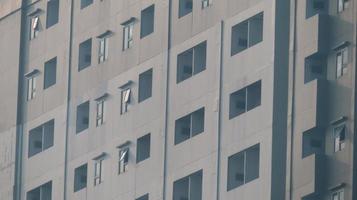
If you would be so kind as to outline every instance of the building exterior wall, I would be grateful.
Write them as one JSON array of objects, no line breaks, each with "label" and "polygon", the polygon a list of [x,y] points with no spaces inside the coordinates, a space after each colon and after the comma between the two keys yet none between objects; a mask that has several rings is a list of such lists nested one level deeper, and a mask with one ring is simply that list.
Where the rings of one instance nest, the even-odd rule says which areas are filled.
[{"label": "building exterior wall", "polygon": [[[353,199],[354,143],[355,33],[355,1],[351,0],[343,13],[336,13],[336,0],[329,0],[326,14],[318,14],[306,17],[307,0],[211,0],[211,5],[202,9],[202,2],[193,0],[192,12],[179,18],[179,0],[108,0],[96,1],[81,10],[81,1],[59,1],[59,22],[52,27],[46,28],[48,0],[10,1],[0,0],[0,91],[4,96],[0,103],[0,199],[26,199],[29,191],[52,180],[52,200],[94,199],[115,199],[132,200],[148,193],[151,200],[174,199],[173,182],[202,169],[202,200],[256,199],[265,200],[291,199],[295,200],[330,199],[333,192],[342,188],[346,199]],[[259,143],[260,148],[259,155],[259,178],[229,191],[227,189],[228,157]],[[235,55],[231,55],[232,27],[258,14],[263,12],[263,41]],[[177,84],[177,55],[205,41],[207,45],[205,70]],[[230,94],[260,80],[261,84],[261,105],[230,120]],[[203,107],[205,111],[203,132],[179,144],[175,144],[175,120]],[[55,121],[53,146],[34,156],[29,157],[29,131],[52,119]],[[324,153],[316,153],[303,158],[303,132],[315,128],[323,138]],[[317,56],[325,61],[326,77],[306,82],[305,59],[311,56]],[[349,42],[349,60],[346,74],[336,80],[336,52],[334,48],[345,41]],[[341,117],[348,126],[344,151],[333,152],[333,123]],[[155,4],[154,33],[140,39],[141,10]],[[139,75],[149,69],[153,70],[152,96],[139,103]],[[137,138],[151,133],[150,158],[136,164]],[[89,100],[89,128],[76,133],[77,106]],[[44,90],[44,63],[57,56],[56,84]],[[79,44],[91,38],[92,42],[91,51],[91,65],[79,71]],[[74,193],[74,169],[87,163],[87,187]],[[107,31],[114,33],[108,39],[108,60],[98,65],[99,37]],[[27,87],[25,75],[38,69],[36,98],[26,101]],[[128,142],[129,160],[127,173],[118,174],[119,146]],[[134,18],[133,43],[131,48],[123,50],[124,33],[122,23]],[[96,99],[108,93],[105,103],[105,123],[96,127]],[[121,114],[121,86],[128,83],[131,89],[131,100],[127,113]],[[103,182],[96,186],[94,182],[95,158],[103,154]],[[31,16],[38,11],[41,29],[37,38],[30,40]]]},{"label": "building exterior wall", "polygon": [[15,177],[15,166],[16,144],[17,105],[18,87],[17,78],[19,74],[18,65],[19,67],[19,54],[20,32],[21,12],[16,11],[20,8],[20,1],[8,1],[4,0],[0,2],[0,30],[1,34],[0,41],[0,84],[7,87],[1,87],[0,91],[2,98],[0,108],[1,113],[0,120],[0,195],[1,199],[13,199],[13,188]]}]

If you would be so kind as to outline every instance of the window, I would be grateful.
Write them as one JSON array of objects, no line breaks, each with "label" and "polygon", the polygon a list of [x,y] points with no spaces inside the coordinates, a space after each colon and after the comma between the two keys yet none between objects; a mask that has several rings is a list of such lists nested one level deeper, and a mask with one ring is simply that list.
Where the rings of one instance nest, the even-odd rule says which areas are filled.
[{"label": "window", "polygon": [[118,173],[121,174],[127,171],[127,166],[129,159],[129,148],[123,148],[119,150],[119,158]]},{"label": "window", "polygon": [[127,88],[121,91],[121,114],[123,114],[127,112],[128,110],[128,106],[130,102],[131,96],[131,89],[129,88]]},{"label": "window", "polygon": [[209,7],[212,2],[212,0],[201,0],[202,2],[201,1],[202,7],[201,5],[202,9]]},{"label": "window", "polygon": [[306,18],[309,18],[317,14],[319,14],[326,13],[327,9],[327,1],[323,0],[310,0],[306,2]]},{"label": "window", "polygon": [[80,7],[82,9],[92,4],[93,2],[93,0],[81,0],[81,4]]},{"label": "window", "polygon": [[336,78],[338,78],[342,76],[347,72],[348,62],[348,48],[346,47],[339,51],[336,55]]},{"label": "window", "polygon": [[261,82],[260,80],[256,82],[231,94],[230,95],[229,116],[230,120],[231,119],[242,114],[251,110],[261,105]]},{"label": "window", "polygon": [[28,77],[27,80],[27,99],[28,101],[33,99],[36,95],[36,76],[30,76],[32,77]]},{"label": "window", "polygon": [[207,47],[206,41],[204,41],[196,46],[184,52],[179,54],[177,58],[177,83],[179,83],[191,77],[196,74],[200,73],[206,69],[206,45]]},{"label": "window", "polygon": [[89,101],[83,103],[78,106],[77,105],[77,110],[76,127],[76,133],[80,133],[81,132],[89,127],[89,105],[90,105]]},{"label": "window", "polygon": [[153,71],[154,70],[150,69],[144,72],[139,75],[139,97],[138,99],[139,103],[151,97],[152,95],[152,87]]},{"label": "window", "polygon": [[344,11],[348,6],[349,2],[349,0],[337,0],[338,2],[337,9],[338,7],[338,13],[340,13]]},{"label": "window", "polygon": [[47,122],[29,131],[28,156],[29,158],[53,146],[54,140],[54,120],[51,120]]},{"label": "window", "polygon": [[37,38],[38,35],[40,30],[40,21],[39,16],[33,16],[32,18],[31,16],[30,23],[30,40]]},{"label": "window", "polygon": [[319,129],[315,128],[308,130],[303,133],[303,143],[302,154],[302,158],[304,158],[313,154],[319,154],[324,152],[324,142],[322,133]]},{"label": "window", "polygon": [[333,128],[334,144],[334,152],[336,152],[340,151],[345,148],[345,144],[346,130],[346,125],[344,124],[342,124],[337,126]]},{"label": "window", "polygon": [[179,18],[180,18],[192,12],[193,2],[193,0],[179,0]]},{"label": "window", "polygon": [[141,11],[141,30],[140,37],[143,38],[148,35],[154,32],[154,17],[155,7],[156,6],[152,5],[147,8]]},{"label": "window", "polygon": [[252,181],[258,178],[259,178],[259,148],[260,150],[259,144],[257,144],[247,149],[233,155],[228,158],[228,164],[227,187],[227,191],[229,191],[242,185]]},{"label": "window", "polygon": [[98,159],[100,160],[96,160],[94,164],[94,172],[95,170],[94,177],[94,186],[101,184],[103,182],[103,178],[102,174],[103,168],[102,163],[103,165],[103,159]]},{"label": "window", "polygon": [[128,20],[130,21],[126,23],[122,26],[124,26],[123,31],[123,50],[125,50],[131,48],[133,44],[133,32],[134,24],[133,20]]},{"label": "window", "polygon": [[51,200],[52,198],[52,181],[50,181],[38,187],[27,192],[27,196],[26,200]]},{"label": "window", "polygon": [[316,54],[313,55],[306,58],[305,59],[305,68],[304,79],[304,83],[307,83],[316,79],[325,79],[326,75],[325,69],[326,67],[326,59]]},{"label": "window", "polygon": [[344,200],[344,190],[338,190],[340,191],[333,192],[332,195],[332,200]]},{"label": "window", "polygon": [[55,84],[56,84],[56,71],[57,61],[57,57],[55,57],[45,63],[44,72],[44,89],[46,89],[50,87]]},{"label": "window", "polygon": [[232,56],[242,51],[259,43],[263,40],[263,13],[260,13],[232,27],[231,44],[231,56]]},{"label": "window", "polygon": [[147,135],[141,137],[137,139],[137,147],[136,162],[138,163],[144,160],[145,160],[150,157],[150,148],[151,138],[151,134],[147,134]]},{"label": "window", "polygon": [[101,101],[97,101],[97,108],[96,121],[96,125],[97,127],[101,126],[104,122],[104,109],[105,101],[103,100],[99,100]]},{"label": "window", "polygon": [[173,200],[202,200],[202,182],[203,170],[200,170],[190,175],[175,181],[173,185]]},{"label": "window", "polygon": [[149,194],[146,194],[136,199],[137,200],[149,200]]},{"label": "window", "polygon": [[47,15],[46,28],[49,28],[54,25],[58,23],[59,15],[59,0],[48,0],[47,3]]},{"label": "window", "polygon": [[85,164],[81,166],[76,168],[74,172],[74,192],[76,192],[82,189],[87,187],[87,164]]},{"label": "window", "polygon": [[103,38],[99,40],[99,51],[98,62],[99,64],[102,63],[108,59],[108,42],[109,38]]},{"label": "window", "polygon": [[78,67],[78,71],[80,71],[90,66],[91,64],[91,59],[92,43],[92,39],[89,39],[83,42],[79,45],[79,52]]},{"label": "window", "polygon": [[204,130],[204,116],[205,111],[204,107],[199,109],[194,112],[187,115],[175,121],[175,145],[180,143],[203,132]]}]

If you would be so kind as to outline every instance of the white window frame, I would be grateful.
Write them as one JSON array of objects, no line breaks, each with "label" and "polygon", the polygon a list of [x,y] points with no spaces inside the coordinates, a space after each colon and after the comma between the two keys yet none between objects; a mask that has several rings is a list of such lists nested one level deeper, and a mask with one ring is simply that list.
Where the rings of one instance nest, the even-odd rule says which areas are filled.
[{"label": "white window frame", "polygon": [[[119,155],[118,168],[118,174],[121,174],[126,172],[127,171],[127,167],[129,158],[129,148],[127,147],[123,148],[122,147],[119,151]],[[127,159],[127,160],[125,159],[126,157]]]},{"label": "white window frame", "polygon": [[100,64],[104,62],[108,59],[109,48],[108,47],[109,39],[108,37],[104,37],[99,40],[99,46],[98,59],[98,63]]},{"label": "white window frame", "polygon": [[96,160],[94,164],[94,186],[101,184],[103,181],[103,159],[98,159],[100,160]]},{"label": "white window frame", "polygon": [[331,198],[331,200],[344,200],[344,190],[342,189],[337,191],[336,191],[332,193]]},{"label": "white window frame", "polygon": [[27,100],[29,101],[35,98],[36,94],[36,76],[32,76],[27,78]]},{"label": "white window frame", "polygon": [[337,11],[338,13],[342,13],[348,6],[349,0],[337,0]]},{"label": "white window frame", "polygon": [[104,122],[105,105],[105,100],[103,99],[104,100],[97,101],[97,105],[96,120],[96,125],[97,127],[101,126]]},{"label": "white window frame", "polygon": [[348,61],[349,63],[348,58],[349,55],[348,51],[348,47],[346,47],[337,52],[336,57],[336,78],[338,78],[342,76],[347,73]]},{"label": "white window frame", "polygon": [[37,38],[38,35],[40,30],[40,21],[39,16],[33,16],[32,18],[31,16],[30,23],[30,40]]},{"label": "white window frame", "polygon": [[208,7],[212,4],[212,0],[201,0],[201,8],[204,9]]},{"label": "white window frame", "polygon": [[126,88],[121,91],[121,114],[125,114],[124,113],[128,112],[128,106],[130,102],[131,96],[131,88]]},{"label": "white window frame", "polygon": [[131,22],[129,23],[125,25],[124,24],[123,33],[123,51],[125,51],[127,49],[131,48],[133,44],[133,34],[134,22]]},{"label": "white window frame", "polygon": [[[345,147],[346,138],[347,130],[346,124],[342,123],[344,124],[340,124],[334,127],[333,130],[334,148],[334,152],[342,151]],[[344,128],[344,139],[341,139],[341,133],[343,130]]]}]

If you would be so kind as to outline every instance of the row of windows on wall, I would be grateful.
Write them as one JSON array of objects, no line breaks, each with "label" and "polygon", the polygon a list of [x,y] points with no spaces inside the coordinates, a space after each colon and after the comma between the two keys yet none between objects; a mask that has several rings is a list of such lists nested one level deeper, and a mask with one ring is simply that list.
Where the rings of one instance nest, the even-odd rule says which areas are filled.
[{"label": "row of windows on wall", "polygon": [[[317,14],[327,14],[329,11],[329,5],[331,1],[326,0],[311,0],[306,2],[306,18],[309,18]],[[350,1],[351,0],[337,0],[331,2],[336,2],[335,6],[334,7],[336,8],[335,11],[337,14],[341,14],[343,12],[349,7]]]},{"label": "row of windows on wall", "polygon": [[[184,16],[192,12],[193,2],[193,0],[179,0],[179,18]],[[89,6],[93,3],[93,0],[81,0],[81,9],[83,9]],[[213,0],[201,0],[201,8],[203,9],[211,5]]]},{"label": "row of windows on wall", "polygon": [[[327,77],[327,60],[328,60],[327,56],[322,56],[317,53],[312,55],[305,58],[305,63],[304,83],[308,83],[316,79],[326,79]],[[346,41],[345,41],[333,49],[334,50],[331,57],[333,57],[334,65],[333,64],[334,68],[335,69],[330,71],[331,74],[334,73],[334,76],[331,75],[330,77],[334,77],[336,80],[343,77],[343,76],[347,74],[348,70],[349,62],[349,48],[350,42]]]},{"label": "row of windows on wall", "polygon": [[[229,118],[231,119],[240,115],[261,105],[261,80],[260,80],[234,92],[230,95],[229,112]],[[174,144],[176,145],[204,132],[205,120],[205,108],[203,107],[181,117],[175,121],[175,131]],[[53,146],[54,130],[54,120],[50,120],[42,125],[31,130],[29,134],[29,157],[41,152],[52,146]],[[79,133],[89,128],[90,102],[87,101],[77,106],[76,119],[76,133]],[[152,68],[139,75],[139,102],[146,100],[152,96]],[[109,95],[106,93],[95,100],[96,102],[96,126],[99,127],[105,122],[105,103]],[[130,85],[126,84],[121,92],[121,115],[127,112],[130,105],[131,93]]]},{"label": "row of windows on wall", "polygon": [[[47,29],[53,26],[58,23],[59,19],[59,0],[48,0],[47,2],[46,29]],[[29,35],[30,40],[34,39],[35,38],[39,35],[39,33],[43,28],[39,17],[42,13],[43,11],[40,9],[38,9],[29,15],[30,19],[30,31]]]},{"label": "row of windows on wall", "polygon": [[[180,18],[184,16],[185,16],[193,11],[193,0],[179,0],[178,15],[179,19]],[[201,9],[204,9],[212,5],[213,1],[214,0],[201,0]]]},{"label": "row of windows on wall", "polygon": [[[263,29],[263,13],[260,13],[232,27],[231,52],[232,56],[262,41]],[[176,82],[179,83],[205,70],[206,69],[207,45],[207,41],[203,41],[195,46],[178,54],[177,59],[177,73]],[[78,72],[90,66],[92,62],[92,40],[91,38],[79,44],[78,65]],[[96,37],[99,39],[98,62],[99,63],[105,62],[108,58],[109,50],[109,38],[114,34],[109,30]],[[56,83],[56,72],[57,58],[54,58],[45,63],[44,84],[44,89],[48,88]],[[39,73],[30,72],[26,76],[28,79],[27,83],[28,87],[27,94],[28,92],[28,100],[34,99],[36,92],[36,77]],[[123,48],[129,48],[132,43],[132,25],[134,20],[132,19],[124,23],[124,41]],[[142,16],[145,16],[143,21],[152,21],[151,25],[144,25],[142,26],[152,27],[149,31],[144,34],[145,35],[149,34],[153,29],[153,18],[148,17],[147,15],[153,16],[154,6],[153,5],[142,11]],[[347,53],[343,53],[341,61],[341,67],[345,62]],[[149,30],[145,28],[141,30]],[[341,68],[341,74],[343,71]]]},{"label": "row of windows on wall", "polygon": [[[139,163],[149,158],[150,157],[151,141],[151,134],[149,133],[137,139],[136,163]],[[38,187],[27,192],[27,200],[52,200],[52,180]],[[87,163],[75,168],[74,173],[73,181],[74,185],[73,191],[76,192],[81,190],[87,187],[88,165]],[[104,161],[107,157],[107,153],[102,153],[102,154],[93,159],[94,163],[94,175],[93,179],[94,187],[104,182],[103,165]],[[127,142],[122,145],[117,148],[119,148],[118,161],[118,174],[126,173],[127,169],[127,166],[129,162],[129,148],[130,142]],[[148,193],[136,199],[137,200],[148,200]]]},{"label": "row of windows on wall", "polygon": [[[52,86],[56,84],[57,64],[57,57],[55,57],[45,62],[44,66],[44,70],[43,89],[45,90]],[[37,70],[33,70],[25,75],[25,77],[27,80],[27,100],[31,100],[31,99],[35,98],[37,90],[37,78],[41,71]]]},{"label": "row of windows on wall", "polygon": [[[260,148],[260,144],[257,144],[228,157],[227,187],[227,191],[229,191],[259,178]],[[202,200],[203,182],[203,169],[199,170],[179,179],[175,180],[173,183],[173,193],[172,200],[178,200],[188,199],[195,200]],[[27,192],[27,200],[52,200],[52,181],[48,182]],[[73,191],[77,192],[87,187],[88,177],[88,162],[74,169],[74,175],[73,180],[74,186]],[[104,182],[103,168],[105,163],[105,159],[109,156],[105,153],[102,154],[93,159],[93,171],[94,169],[93,183],[94,187]],[[118,157],[118,174],[121,174],[127,171],[126,167],[129,160],[129,151],[128,142],[120,147]],[[143,153],[146,160],[150,155],[150,134],[149,134],[142,137],[137,140],[137,159],[139,154]],[[148,193],[135,199],[138,200],[149,200],[149,195]]]},{"label": "row of windows on wall", "polygon": [[[325,152],[325,134],[322,134],[326,131],[315,127],[304,132],[303,131],[302,152],[302,158],[304,158],[313,154],[324,154]],[[331,148],[331,152],[335,153],[341,151],[345,148],[346,144],[347,132],[346,122],[340,122],[342,123],[333,124],[332,127],[332,134],[329,141]]]},{"label": "row of windows on wall", "polygon": [[[261,105],[261,79],[231,94],[229,101],[229,119],[236,117]],[[204,130],[204,126],[205,108],[203,107],[195,111],[180,118],[175,121],[175,139],[174,143],[178,144],[205,131]],[[79,133],[89,128],[90,105],[89,101],[87,101],[77,106],[77,110],[76,133]],[[139,102],[148,98],[151,97],[152,85],[152,69],[143,73],[139,77]],[[97,102],[97,107],[96,126],[99,126],[103,124],[105,120],[105,102],[107,95],[104,95],[96,100]],[[130,105],[131,91],[130,87],[125,87],[121,92],[121,114],[127,113]]]},{"label": "row of windows on wall", "polygon": [[[141,28],[140,37],[143,38],[149,35],[154,32],[154,25],[155,5],[152,5],[141,11]],[[92,62],[92,38],[86,40],[79,44],[78,72],[90,66]],[[122,49],[123,51],[132,47],[133,43],[133,33],[134,25],[137,21],[136,18],[130,18],[130,19],[120,24],[123,26],[123,42]],[[109,49],[109,38],[114,34],[109,30],[97,37],[99,41],[98,62],[99,64],[104,62],[108,59]]]},{"label": "row of windows on wall", "polygon": [[[259,43],[263,40],[263,13],[260,13],[232,27],[231,50],[231,54],[232,56],[242,51]],[[206,66],[207,42],[205,41],[177,55],[177,73],[176,82],[179,83],[205,70]],[[92,49],[92,39],[88,39],[79,45],[79,54],[78,71],[85,69],[91,65]],[[113,35],[109,33],[110,31],[108,31],[97,38],[99,38],[99,52],[98,59],[99,63],[104,62],[108,57],[109,36]],[[131,19],[124,23],[123,22],[124,28],[123,50],[130,48],[133,42],[132,37],[133,26],[135,19]],[[148,16],[146,20],[150,19]]]},{"label": "row of windows on wall", "polygon": [[[152,68],[148,70],[139,74],[138,100],[139,104],[140,103],[152,97],[153,72]],[[79,133],[89,128],[90,114],[90,101],[87,101],[77,106],[76,119],[76,133]],[[120,112],[122,115],[129,111],[132,104],[132,91],[131,84],[132,86],[132,81],[127,82],[127,83],[120,87],[121,91],[121,101]],[[106,102],[109,96],[107,93],[95,99],[96,103],[96,126],[98,127],[105,123],[106,116],[105,118],[106,112]]]}]

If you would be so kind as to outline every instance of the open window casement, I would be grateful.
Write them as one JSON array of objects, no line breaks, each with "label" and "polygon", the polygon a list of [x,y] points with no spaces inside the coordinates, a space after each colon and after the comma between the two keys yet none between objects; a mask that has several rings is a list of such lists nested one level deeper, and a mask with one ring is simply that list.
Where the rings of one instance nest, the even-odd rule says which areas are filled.
[{"label": "open window casement", "polygon": [[35,98],[36,94],[36,87],[37,89],[36,81],[38,74],[39,76],[40,71],[36,69],[24,75],[27,80],[27,99],[28,101],[34,98]]},{"label": "open window casement", "polygon": [[107,157],[107,153],[103,152],[98,156],[94,158],[93,157],[94,163],[94,186],[101,184],[103,181],[103,162],[106,157]]},{"label": "open window casement", "polygon": [[137,20],[135,17],[131,17],[130,19],[120,24],[123,26],[123,51],[132,47],[133,43],[133,31],[134,25]]},{"label": "open window casement", "polygon": [[127,166],[129,158],[129,148],[127,147],[124,148],[119,150],[119,172],[118,172],[119,174],[123,173],[127,171]]},{"label": "open window casement", "polygon": [[123,91],[124,95],[123,93],[123,101],[126,103],[130,103],[130,99],[131,89],[125,89],[127,90]]},{"label": "open window casement", "polygon": [[117,145],[118,153],[118,174],[121,174],[127,171],[127,167],[129,160],[129,145],[132,143],[129,141],[127,141],[122,144],[118,146]]},{"label": "open window casement", "polygon": [[30,20],[30,40],[31,40],[37,37],[41,29],[40,16],[44,11],[40,9],[36,9],[36,10],[28,15]]},{"label": "open window casement", "polygon": [[130,104],[131,90],[132,89],[128,88],[122,91],[122,96],[121,111],[122,114],[127,112],[128,110],[128,105]]},{"label": "open window casement", "polygon": [[127,112],[128,111],[128,107],[131,102],[131,86],[133,82],[134,81],[129,80],[121,86],[119,88],[121,91],[121,108],[120,113],[123,114]]},{"label": "open window casement", "polygon": [[96,99],[95,98],[97,108],[96,109],[96,125],[97,127],[101,126],[104,123],[105,119],[105,107],[106,101],[110,94],[106,93],[105,94]]},{"label": "open window casement", "polygon": [[98,58],[98,62],[99,64],[102,63],[108,59],[109,49],[109,36],[110,38],[113,34],[113,32],[109,30],[108,30],[102,34],[98,36],[97,37],[99,41],[99,47]]}]

